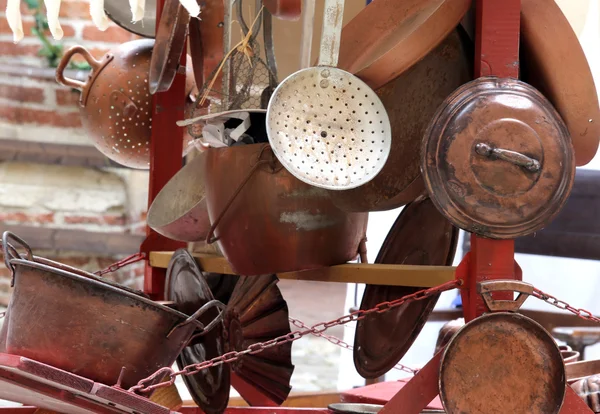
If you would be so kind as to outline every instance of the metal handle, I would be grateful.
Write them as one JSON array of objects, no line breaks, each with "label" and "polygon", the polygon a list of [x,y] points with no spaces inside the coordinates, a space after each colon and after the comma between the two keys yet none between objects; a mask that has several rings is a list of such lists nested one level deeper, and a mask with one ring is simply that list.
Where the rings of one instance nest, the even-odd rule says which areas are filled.
[{"label": "metal handle", "polygon": [[524,168],[531,172],[536,172],[540,170],[541,166],[539,161],[523,154],[513,151],[499,148],[495,148],[485,143],[477,143],[474,150],[480,155],[490,158],[497,158],[511,163]]},{"label": "metal handle", "polygon": [[24,248],[27,254],[27,259],[34,262],[34,259],[32,251],[28,244],[22,239],[13,233],[8,231],[4,231],[2,238],[2,244],[4,256],[5,265],[10,270],[12,274],[11,287],[15,286],[14,285],[15,272],[11,262],[14,259],[22,259],[21,255],[18,252],[14,246],[14,245],[9,242],[16,242],[18,246]]},{"label": "metal handle", "polygon": [[[487,306],[490,311],[517,311],[522,305],[529,295],[533,295],[533,285],[524,282],[511,280],[494,280],[481,282],[477,286],[478,293],[482,296]],[[506,291],[518,292],[519,294],[515,300],[495,300],[491,297],[493,292],[501,292]]]},{"label": "metal handle", "polygon": [[102,67],[102,63],[94,58],[89,52],[89,51],[82,46],[74,46],[66,51],[60,61],[56,71],[56,81],[61,84],[81,91],[87,86],[87,82],[83,82],[73,79],[65,78],[64,71],[73,56],[78,54],[84,57],[84,58],[92,68],[92,71],[97,71]]},{"label": "metal handle", "polygon": [[[205,304],[193,314],[189,316],[186,320],[178,324],[169,331],[166,338],[168,338],[178,329],[186,326],[191,323],[195,324],[201,331],[201,332],[192,336],[193,337],[188,340],[188,344],[193,338],[203,335],[207,333],[214,328],[214,326],[222,320],[223,316],[223,310],[225,309],[225,305],[221,302],[213,299]],[[200,317],[207,311],[215,306],[219,311],[219,315],[205,327],[201,322],[197,320]]]},{"label": "metal handle", "polygon": [[304,69],[309,67],[311,58],[313,36],[315,15],[315,0],[302,0],[302,30],[300,50],[300,69]]},{"label": "metal handle", "polygon": [[337,66],[339,54],[342,27],[343,25],[343,16],[345,0],[325,0],[321,39],[320,46],[320,52],[318,66]]}]

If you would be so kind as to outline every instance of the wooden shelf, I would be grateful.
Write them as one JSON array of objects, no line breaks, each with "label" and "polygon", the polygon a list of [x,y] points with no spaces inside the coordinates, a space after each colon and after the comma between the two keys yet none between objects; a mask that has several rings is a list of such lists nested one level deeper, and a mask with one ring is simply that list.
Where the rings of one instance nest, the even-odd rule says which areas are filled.
[{"label": "wooden shelf", "polygon": [[[455,267],[447,266],[422,266],[400,265],[368,264],[345,264],[320,269],[276,274],[281,279],[285,279],[328,282],[359,283],[394,286],[429,287],[436,286],[454,279]],[[224,257],[193,253],[203,271],[226,274],[235,274]],[[151,252],[149,262],[152,267],[163,268],[167,267],[173,252]]]}]

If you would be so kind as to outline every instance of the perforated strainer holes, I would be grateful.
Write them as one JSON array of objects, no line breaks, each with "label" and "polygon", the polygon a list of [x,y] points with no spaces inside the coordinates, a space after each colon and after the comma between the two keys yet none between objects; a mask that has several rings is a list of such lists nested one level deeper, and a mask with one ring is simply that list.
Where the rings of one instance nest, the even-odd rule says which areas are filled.
[{"label": "perforated strainer holes", "polygon": [[[297,73],[280,85],[270,103],[268,124],[267,129],[272,147],[284,166],[298,177],[312,184],[340,188],[357,186],[371,179],[379,170],[389,151],[391,138],[385,110],[375,93],[354,77],[334,68],[329,68],[328,87],[320,87],[319,69],[311,69]],[[385,157],[365,157],[375,151]],[[375,124],[380,126],[383,132],[372,128]]]}]

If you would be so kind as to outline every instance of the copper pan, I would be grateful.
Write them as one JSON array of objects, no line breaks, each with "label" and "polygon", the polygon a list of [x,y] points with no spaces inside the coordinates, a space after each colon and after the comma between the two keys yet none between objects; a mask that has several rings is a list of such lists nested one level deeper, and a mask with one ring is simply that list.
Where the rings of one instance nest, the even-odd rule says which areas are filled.
[{"label": "copper pan", "polygon": [[158,194],[149,208],[147,220],[148,226],[160,234],[174,240],[190,242],[205,240],[210,227],[206,199],[204,177],[206,154],[202,151],[190,162],[177,172]]},{"label": "copper pan", "polygon": [[[392,130],[392,141],[389,157],[381,172],[371,181],[355,189],[329,192],[331,198],[338,207],[346,211],[377,211],[393,209],[409,203],[425,191],[419,167],[420,146],[423,134],[431,118],[445,98],[457,88],[471,79],[470,41],[462,30],[453,30],[448,37],[422,60],[396,78],[376,91],[388,113]],[[374,6],[373,2],[367,9]]]},{"label": "copper pan", "polygon": [[[196,320],[209,308],[203,308],[189,316],[126,290],[104,282],[95,277],[88,277],[37,262],[27,244],[12,233],[5,232],[3,236],[5,260],[7,266],[13,273],[14,285],[7,322],[6,352],[35,360],[106,385],[113,386],[121,377],[121,386],[127,389],[164,366],[171,366],[194,332],[203,329],[203,325]],[[16,244],[28,251],[24,258],[14,254],[8,246]]]},{"label": "copper pan", "polygon": [[[478,288],[490,312],[467,323],[449,342],[442,356],[439,380],[440,398],[447,413],[492,414],[527,414],[531,413],[558,414],[562,406],[566,390],[565,368],[557,344],[543,327],[531,319],[516,312],[528,296],[533,293],[533,287],[523,282],[496,280],[479,283]],[[516,291],[520,295],[514,300],[492,300],[492,293],[497,291]]]},{"label": "copper pan", "polygon": [[471,0],[377,0],[364,9],[344,27],[342,31],[338,67],[354,74],[363,80],[373,89],[377,89],[396,78],[424,57],[447,37],[459,23],[471,5]]},{"label": "copper pan", "polygon": [[578,361],[567,363],[565,365],[567,380],[570,383],[577,381],[589,376],[596,375],[600,374],[600,360],[585,360],[583,361]]},{"label": "copper pan", "polygon": [[521,0],[521,78],[540,90],[553,104],[564,120],[569,130],[574,148],[576,165],[582,166],[590,162],[597,152],[600,140],[600,108],[593,76],[584,52],[573,29],[559,7],[554,0]]},{"label": "copper pan", "polygon": [[267,144],[251,144],[221,148],[211,148],[206,151],[206,187],[208,211],[212,226],[207,242],[218,240],[219,246],[237,274],[248,276],[311,269],[344,263],[357,257],[359,244],[365,237],[368,213],[346,213],[335,207],[329,199],[325,190],[313,187],[298,180],[282,167]]}]

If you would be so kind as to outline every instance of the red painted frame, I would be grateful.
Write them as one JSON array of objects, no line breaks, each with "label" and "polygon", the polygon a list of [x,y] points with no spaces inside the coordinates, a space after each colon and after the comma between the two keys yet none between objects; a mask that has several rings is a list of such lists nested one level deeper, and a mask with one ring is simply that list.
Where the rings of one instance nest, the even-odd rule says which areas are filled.
[{"label": "red painted frame", "polygon": [[[178,73],[168,91],[155,94],[153,100],[152,131],[150,145],[150,158],[148,208],[164,186],[182,166],[183,140],[183,128],[174,128],[175,122],[184,119],[185,89],[186,74]],[[147,261],[144,276],[144,291],[155,300],[163,300],[166,269],[150,267]],[[185,246],[185,243],[177,242],[160,235],[147,226],[146,232],[147,236],[139,249],[148,255],[152,251],[172,251]],[[164,0],[157,0],[156,21],[159,22],[163,8]],[[186,66],[186,53],[182,53],[181,65]]]}]

